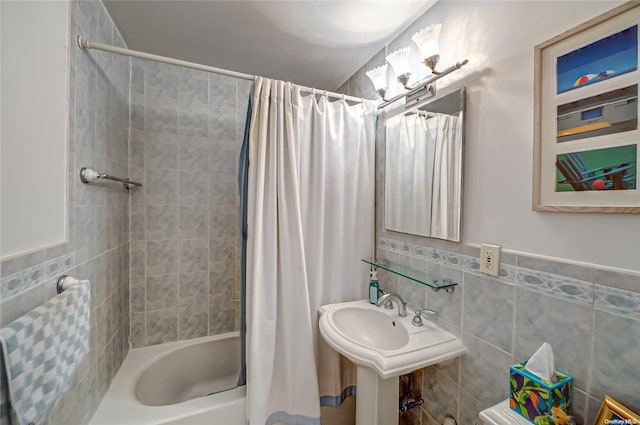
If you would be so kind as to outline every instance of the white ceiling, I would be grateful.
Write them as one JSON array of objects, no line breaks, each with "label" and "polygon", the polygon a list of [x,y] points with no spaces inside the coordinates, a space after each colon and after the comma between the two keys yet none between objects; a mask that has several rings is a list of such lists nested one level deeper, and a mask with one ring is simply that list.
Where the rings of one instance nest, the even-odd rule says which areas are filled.
[{"label": "white ceiling", "polygon": [[434,4],[438,0],[384,1],[319,1],[315,0],[273,1],[107,0],[105,4],[129,48],[250,74],[255,74],[328,90],[336,89],[385,45]]}]

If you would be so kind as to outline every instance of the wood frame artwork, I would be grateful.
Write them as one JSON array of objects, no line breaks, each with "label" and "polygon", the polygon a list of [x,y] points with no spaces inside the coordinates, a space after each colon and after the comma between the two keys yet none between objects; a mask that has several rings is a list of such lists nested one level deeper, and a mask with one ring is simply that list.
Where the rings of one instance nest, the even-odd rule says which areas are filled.
[{"label": "wood frame artwork", "polygon": [[605,398],[602,403],[596,419],[593,425],[636,425],[640,424],[640,415],[633,412],[621,404],[610,397],[605,395]]},{"label": "wood frame artwork", "polygon": [[639,46],[638,37],[640,25],[640,1],[631,1],[536,46],[534,52],[534,101],[533,210],[559,212],[640,213],[640,194],[638,176],[638,161],[640,134],[638,111],[638,86],[640,82]]}]

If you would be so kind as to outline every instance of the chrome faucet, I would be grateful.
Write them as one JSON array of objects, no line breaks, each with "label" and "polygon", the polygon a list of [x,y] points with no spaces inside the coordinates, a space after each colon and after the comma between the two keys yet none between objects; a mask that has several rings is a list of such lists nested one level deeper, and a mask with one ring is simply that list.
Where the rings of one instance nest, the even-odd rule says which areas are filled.
[{"label": "chrome faucet", "polygon": [[[392,308],[392,300],[395,299],[398,305],[398,315],[401,317],[407,317],[407,311],[406,309],[407,303],[397,294],[386,291],[381,291],[384,293],[378,300],[376,304],[378,306],[385,304],[385,308],[390,309]],[[391,303],[391,307],[387,306]]]},{"label": "chrome faucet", "polygon": [[413,325],[418,327],[423,326],[423,321],[421,316],[424,315],[429,315],[433,317],[437,317],[438,316],[437,312],[431,309],[426,308],[415,311],[415,315],[413,318],[412,323]]}]

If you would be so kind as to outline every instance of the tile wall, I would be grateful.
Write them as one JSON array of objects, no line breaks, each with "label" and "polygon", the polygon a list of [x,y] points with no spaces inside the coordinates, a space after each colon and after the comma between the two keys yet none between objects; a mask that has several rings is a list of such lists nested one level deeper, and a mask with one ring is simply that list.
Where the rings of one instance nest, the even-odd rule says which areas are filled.
[{"label": "tile wall", "polygon": [[233,331],[239,328],[239,310],[238,201],[237,174],[238,156],[242,140],[251,82],[190,69],[134,59],[132,67],[131,148],[129,167],[131,176],[144,182],[143,188],[132,195],[131,216],[131,295],[132,345],[137,347]]},{"label": "tile wall", "polygon": [[[95,51],[82,51],[76,47],[76,34],[93,40],[125,47],[124,43],[101,2],[84,0],[70,2],[69,137],[69,243],[3,261],[1,267],[1,326],[7,324],[55,295],[55,280],[62,274],[91,279],[92,287],[90,354],[80,366],[70,388],[47,418],[47,425],[67,425],[88,423],[129,349],[129,193],[119,184],[83,185],[79,179],[79,168],[86,166],[123,176],[127,174],[129,146],[129,96],[130,62],[126,57]],[[3,379],[0,391],[0,425],[8,424],[6,405],[6,383]]]},{"label": "tile wall", "polygon": [[605,392],[627,406],[640,406],[637,384],[640,372],[636,365],[640,346],[640,293],[636,291],[640,273],[602,268],[554,259],[504,252],[499,277],[495,278],[479,273],[479,248],[436,241],[432,244],[422,238],[405,236],[406,242],[387,235],[378,239],[378,256],[427,272],[435,277],[451,279],[459,284],[453,293],[437,292],[414,282],[387,274],[380,275],[381,286],[397,292],[415,307],[428,307],[438,312],[438,325],[463,338],[469,353],[463,358],[445,364],[424,369],[417,374],[417,380],[422,380],[422,397],[426,400],[421,412],[409,412],[404,423],[440,423],[446,413],[454,414],[462,424],[476,424],[479,411],[508,397],[508,366],[527,358],[544,342],[549,342],[554,350],[556,367],[573,375],[575,384],[574,393],[577,423],[592,424]]}]

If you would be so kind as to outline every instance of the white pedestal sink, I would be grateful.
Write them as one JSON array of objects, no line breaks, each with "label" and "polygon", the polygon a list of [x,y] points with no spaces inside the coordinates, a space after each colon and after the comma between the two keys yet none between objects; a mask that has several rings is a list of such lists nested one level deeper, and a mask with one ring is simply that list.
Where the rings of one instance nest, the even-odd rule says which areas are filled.
[{"label": "white pedestal sink", "polygon": [[320,332],[329,345],[357,365],[356,425],[398,425],[398,377],[409,372],[448,360],[464,354],[466,350],[460,339],[429,322],[420,328],[411,324],[412,315],[402,318],[397,315],[397,310],[385,310],[369,303],[366,299],[360,301],[320,306]]}]

